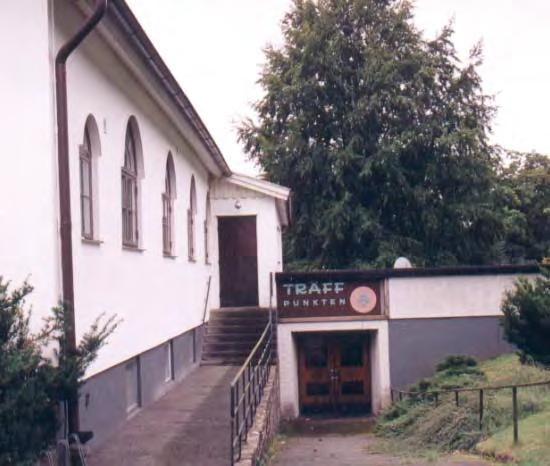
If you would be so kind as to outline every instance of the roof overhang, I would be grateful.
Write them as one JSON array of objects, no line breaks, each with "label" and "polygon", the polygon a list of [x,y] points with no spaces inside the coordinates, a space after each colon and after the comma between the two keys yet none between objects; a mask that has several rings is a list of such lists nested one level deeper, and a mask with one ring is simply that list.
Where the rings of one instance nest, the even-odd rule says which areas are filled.
[{"label": "roof overhang", "polygon": [[[231,176],[231,171],[219,148],[195,109],[186,95],[183,91],[129,7],[125,0],[111,0],[106,19],[99,28],[103,37],[146,88],[148,93],[152,94],[150,87],[154,87],[154,92],[157,102],[166,112],[168,117],[173,120],[178,119],[184,122],[186,126],[190,128],[193,135],[188,142],[195,150],[199,158],[208,170],[215,176]],[[85,0],[79,5],[89,13],[89,2]]]},{"label": "roof overhang", "polygon": [[245,175],[233,173],[225,179],[228,183],[250,190],[254,191],[274,199],[277,211],[279,222],[282,227],[286,227],[290,224],[291,218],[291,190],[287,187],[263,180]]}]

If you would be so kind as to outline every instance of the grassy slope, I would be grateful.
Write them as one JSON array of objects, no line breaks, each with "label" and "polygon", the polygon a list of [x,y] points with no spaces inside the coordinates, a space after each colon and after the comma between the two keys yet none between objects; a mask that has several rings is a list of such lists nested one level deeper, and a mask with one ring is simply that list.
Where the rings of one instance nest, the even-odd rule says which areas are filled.
[{"label": "grassy slope", "polygon": [[[485,393],[486,410],[483,430],[479,430],[477,418],[478,399],[475,393],[461,398],[461,408],[454,407],[454,396],[443,399],[437,409],[430,403],[411,404],[403,403],[389,416],[381,417],[377,430],[383,437],[391,439],[397,449],[412,449],[418,453],[431,450],[447,452],[458,449],[471,451],[475,450],[505,459],[520,461],[526,460],[532,461],[520,463],[525,465],[550,466],[550,438],[546,434],[550,429],[550,389],[520,389],[519,399],[520,413],[523,419],[520,424],[521,445],[514,449],[510,448],[512,436],[511,427],[511,394],[509,390]],[[496,385],[505,385],[538,381],[550,379],[550,373],[531,367],[520,365],[515,355],[506,355],[484,362],[479,367],[484,374],[449,375],[443,372],[428,380],[431,389],[444,388],[465,385],[473,386]]]},{"label": "grassy slope", "polygon": [[[530,415],[520,420],[518,429],[520,441],[517,446],[513,446],[513,429],[511,425],[495,433],[477,445],[476,449],[479,453],[491,456],[504,461],[512,461],[523,466],[550,466],[550,394],[543,390],[528,389],[522,394],[520,389],[519,399],[535,395],[540,401],[539,412]],[[486,362],[482,366],[489,380],[496,384],[506,384],[511,382],[522,383],[550,379],[550,372],[544,372],[534,368],[521,366],[514,355],[508,355]]]}]

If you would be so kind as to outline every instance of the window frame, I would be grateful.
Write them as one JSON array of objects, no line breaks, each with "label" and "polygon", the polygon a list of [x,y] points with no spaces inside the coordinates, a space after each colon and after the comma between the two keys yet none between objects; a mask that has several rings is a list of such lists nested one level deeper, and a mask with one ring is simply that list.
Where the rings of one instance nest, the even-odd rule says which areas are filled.
[{"label": "window frame", "polygon": [[210,226],[211,208],[210,193],[208,190],[206,198],[205,216],[204,225],[204,245],[205,265],[211,265],[210,254]]},{"label": "window frame", "polygon": [[122,245],[129,248],[139,248],[139,207],[138,203],[139,195],[138,177],[137,156],[137,150],[135,136],[131,123],[129,123],[127,129],[125,144],[125,150],[124,165],[121,169],[121,200],[122,222]]},{"label": "window frame", "polygon": [[168,383],[175,380],[174,359],[173,341],[169,341],[164,345],[165,356],[166,356],[165,360],[164,383]]},{"label": "window frame", "polygon": [[[140,356],[137,356],[125,362],[125,368],[126,412],[129,416],[141,408],[142,404],[142,391],[141,368]],[[135,395],[135,399],[130,399],[130,394]]]},{"label": "window frame", "polygon": [[[94,214],[93,163],[93,152],[89,127],[87,123],[84,128],[84,139],[83,143],[79,148],[79,165],[80,187],[81,230],[81,237],[87,240],[95,240],[94,218]],[[87,165],[87,180],[88,192],[84,193],[86,184],[85,181],[84,166]],[[86,228],[86,219],[90,227],[88,232]],[[88,202],[88,211],[85,207],[86,202]]]},{"label": "window frame", "polygon": [[161,196],[162,200],[162,240],[163,254],[168,257],[174,257],[174,236],[173,232],[174,220],[174,208],[175,186],[175,177],[173,161],[170,152],[167,159],[165,174],[165,189]]},{"label": "window frame", "polygon": [[189,207],[187,211],[187,219],[188,241],[188,258],[189,262],[196,262],[196,246],[195,229],[196,203],[196,190],[195,179],[193,175],[191,178],[190,194]]}]

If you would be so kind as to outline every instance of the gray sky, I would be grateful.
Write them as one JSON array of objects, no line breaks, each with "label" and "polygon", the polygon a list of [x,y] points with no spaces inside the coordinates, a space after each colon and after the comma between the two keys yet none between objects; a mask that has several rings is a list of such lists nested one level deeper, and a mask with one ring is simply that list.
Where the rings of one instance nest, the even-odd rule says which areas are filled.
[{"label": "gray sky", "polygon": [[[250,104],[262,96],[262,91],[256,83],[264,59],[262,49],[268,43],[281,44],[280,21],[292,2],[288,0],[127,0],[144,28],[206,124],[233,170],[254,175],[256,169],[246,158],[236,136],[235,125],[244,117],[253,115]],[[496,103],[499,108],[494,127],[493,141],[511,149],[527,151],[532,150],[550,154],[550,70],[549,44],[550,40],[550,2],[545,0],[416,0],[416,25],[431,38],[453,17],[456,32],[454,41],[460,55],[465,58],[473,44],[483,39],[485,62],[481,70],[485,91],[496,95]]]}]

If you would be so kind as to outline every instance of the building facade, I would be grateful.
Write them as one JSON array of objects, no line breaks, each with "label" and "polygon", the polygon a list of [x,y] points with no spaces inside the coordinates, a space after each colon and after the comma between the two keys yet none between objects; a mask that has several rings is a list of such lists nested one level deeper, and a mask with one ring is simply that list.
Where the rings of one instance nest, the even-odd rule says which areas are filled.
[{"label": "building facade", "polygon": [[471,355],[481,360],[514,350],[504,339],[500,325],[501,305],[505,292],[512,289],[518,277],[535,277],[539,271],[538,266],[485,266],[480,267],[430,268],[423,269],[411,268],[355,271],[332,271],[277,274],[278,322],[278,350],[280,369],[282,414],[286,419],[317,412],[356,413],[379,413],[390,401],[392,388],[400,389],[434,373],[437,364],[450,355]]},{"label": "building facade", "polygon": [[[93,430],[99,443],[138,409],[154,401],[200,362],[201,341],[210,310],[225,305],[268,306],[270,273],[282,270],[281,232],[289,222],[288,189],[264,181],[232,173],[200,118],[123,0],[111,0],[98,22],[66,60],[68,174],[61,174],[59,107],[59,51],[78,32],[102,2],[58,0],[25,0],[3,3],[0,18],[0,41],[5,58],[0,85],[2,139],[0,143],[0,274],[15,285],[27,280],[35,288],[28,302],[33,308],[32,329],[40,329],[41,321],[59,301],[65,301],[67,256],[62,231],[70,231],[73,303],[77,342],[100,314],[115,315],[122,321],[87,373],[79,404],[80,430]],[[233,234],[245,231],[247,242],[232,242]],[[64,214],[60,201],[69,201],[70,210]],[[228,275],[245,284],[236,289]],[[64,180],[68,182],[68,194],[61,191]]]}]

